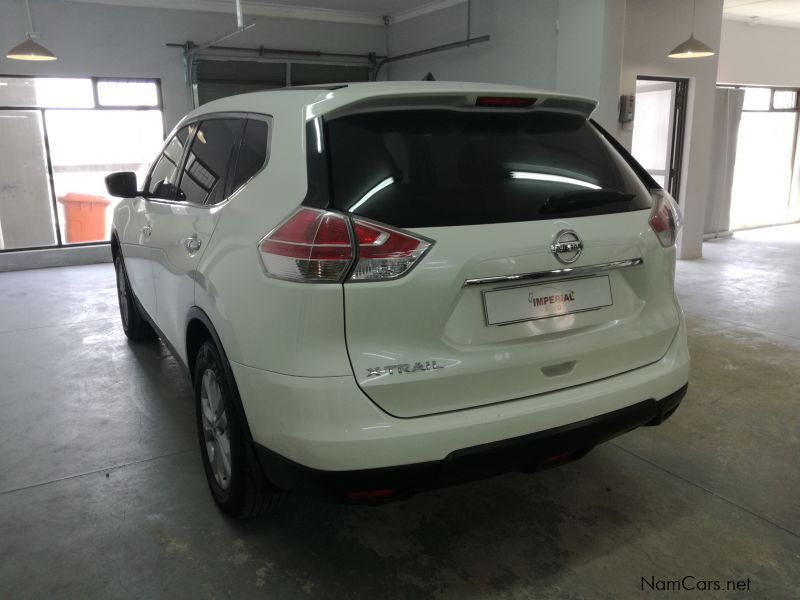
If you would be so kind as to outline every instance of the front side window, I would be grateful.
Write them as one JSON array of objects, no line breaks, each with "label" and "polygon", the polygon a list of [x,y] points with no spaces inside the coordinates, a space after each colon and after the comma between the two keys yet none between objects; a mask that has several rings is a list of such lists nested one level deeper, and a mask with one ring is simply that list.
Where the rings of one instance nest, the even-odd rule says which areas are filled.
[{"label": "front side window", "polygon": [[180,160],[187,142],[191,134],[191,126],[187,126],[180,129],[170,140],[157,160],[150,176],[146,191],[148,197],[158,199],[175,200],[177,196],[177,184]]},{"label": "front side window", "polygon": [[195,204],[213,204],[224,200],[225,181],[230,167],[233,163],[244,128],[245,119],[231,118],[203,120],[195,136],[183,170],[178,197]]}]

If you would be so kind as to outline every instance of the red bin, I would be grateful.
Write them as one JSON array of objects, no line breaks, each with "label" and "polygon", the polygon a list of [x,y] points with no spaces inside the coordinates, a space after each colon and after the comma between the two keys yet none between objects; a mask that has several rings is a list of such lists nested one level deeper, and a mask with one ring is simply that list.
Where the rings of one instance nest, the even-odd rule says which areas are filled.
[{"label": "red bin", "polygon": [[74,243],[100,241],[108,239],[108,232],[105,225],[106,208],[111,202],[105,198],[100,196],[76,193],[69,193],[57,199],[64,207],[66,230],[66,243]]}]

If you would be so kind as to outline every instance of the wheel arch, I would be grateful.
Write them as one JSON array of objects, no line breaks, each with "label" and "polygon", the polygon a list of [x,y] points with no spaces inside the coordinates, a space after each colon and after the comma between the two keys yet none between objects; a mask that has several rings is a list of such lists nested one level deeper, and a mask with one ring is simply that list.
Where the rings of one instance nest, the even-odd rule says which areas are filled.
[{"label": "wheel arch", "polygon": [[110,243],[112,255],[112,261],[115,261],[117,257],[121,255],[121,249],[119,240],[117,232],[115,228],[112,228],[110,239]]},{"label": "wheel arch", "polygon": [[197,306],[193,306],[187,313],[185,346],[186,352],[186,366],[190,381],[194,382],[195,375],[194,371],[197,354],[205,341],[211,340],[215,345],[220,355],[227,376],[234,385],[234,397],[248,441],[252,441],[252,437],[242,405],[235,376],[230,366],[230,362],[215,327],[207,313]]},{"label": "wheel arch", "polygon": [[212,340],[219,350],[222,356],[227,359],[218,334],[207,314],[201,309],[195,306],[190,309],[187,315],[186,334],[185,339],[186,365],[191,379],[193,380],[196,358],[200,348],[205,341]]}]

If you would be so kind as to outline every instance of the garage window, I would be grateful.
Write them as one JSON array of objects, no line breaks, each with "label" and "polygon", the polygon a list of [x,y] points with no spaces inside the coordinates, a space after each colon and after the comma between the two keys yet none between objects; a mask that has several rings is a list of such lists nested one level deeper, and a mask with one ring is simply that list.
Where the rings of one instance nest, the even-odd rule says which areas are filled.
[{"label": "garage window", "polygon": [[112,212],[118,200],[106,195],[104,176],[112,171],[134,171],[142,181],[164,138],[160,85],[159,80],[86,77],[69,78],[47,77],[3,76],[0,80],[0,122],[4,134],[0,140],[0,153],[4,158],[0,167],[0,176],[6,189],[0,208],[0,251],[103,242],[109,240]]},{"label": "garage window", "polygon": [[293,62],[262,60],[221,60],[201,59],[193,62],[192,77],[195,105],[199,106],[211,101],[233,95],[299,85],[309,85],[369,81],[370,69],[369,65],[359,65],[307,62]]}]

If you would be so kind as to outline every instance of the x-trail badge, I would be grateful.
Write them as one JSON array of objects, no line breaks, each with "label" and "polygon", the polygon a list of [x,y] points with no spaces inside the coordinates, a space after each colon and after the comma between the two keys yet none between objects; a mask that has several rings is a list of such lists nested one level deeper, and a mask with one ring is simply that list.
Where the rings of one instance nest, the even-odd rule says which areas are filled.
[{"label": "x-trail badge", "polygon": [[575,262],[581,254],[583,249],[583,244],[577,234],[572,230],[562,230],[556,235],[550,248],[552,253],[558,261],[564,264],[570,264]]}]

